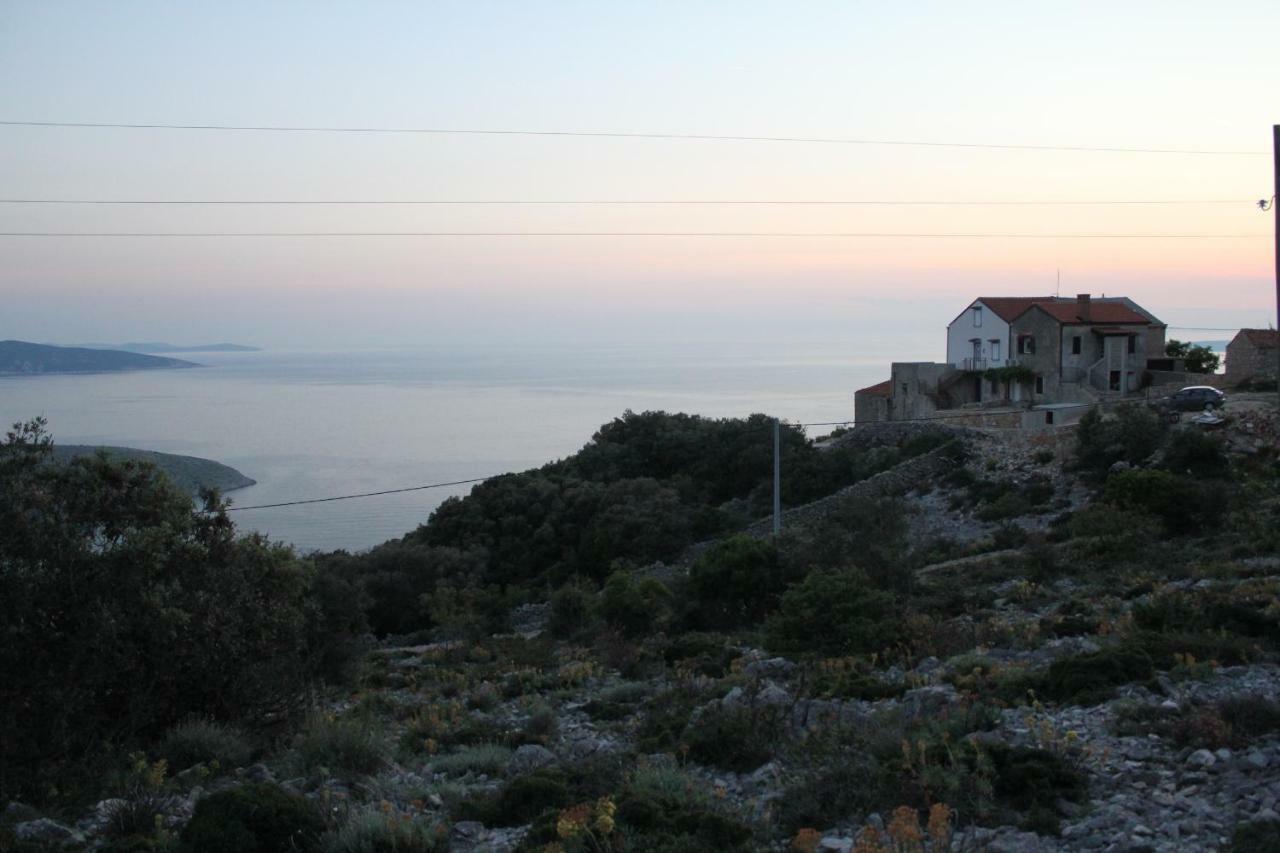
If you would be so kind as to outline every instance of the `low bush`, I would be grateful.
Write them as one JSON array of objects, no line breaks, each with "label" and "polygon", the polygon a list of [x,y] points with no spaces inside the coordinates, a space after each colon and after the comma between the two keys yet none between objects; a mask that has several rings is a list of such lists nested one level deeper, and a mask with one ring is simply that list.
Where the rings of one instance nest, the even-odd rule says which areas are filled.
[{"label": "low bush", "polygon": [[778,612],[766,623],[766,644],[770,650],[785,654],[814,653],[829,657],[876,652],[892,646],[899,640],[901,625],[893,595],[875,588],[863,573],[855,569],[815,571],[783,595]]},{"label": "low bush", "polygon": [[561,638],[568,638],[589,627],[594,615],[594,602],[592,594],[580,585],[574,582],[560,587],[550,598],[550,614],[547,627],[548,632],[553,636]]},{"label": "low bush", "polygon": [[316,851],[325,824],[315,806],[304,798],[291,794],[272,784],[251,784],[211,795],[198,801],[192,817],[180,834],[184,853],[278,853],[282,851]]},{"label": "low bush", "polygon": [[746,849],[752,837],[752,830],[737,817],[717,807],[716,802],[705,792],[705,783],[674,767],[643,767],[637,769],[619,795],[616,816],[627,843],[627,849],[663,851],[670,853],[681,851],[719,850],[732,851]]},{"label": "low bush", "polygon": [[880,791],[896,786],[896,771],[877,757],[864,741],[860,732],[834,726],[814,732],[798,749],[797,771],[788,781],[777,802],[777,820],[784,831],[791,833],[805,827],[824,827],[833,826],[850,815],[863,814],[881,807]]},{"label": "low bush", "polygon": [[375,772],[385,763],[389,751],[377,727],[367,719],[351,716],[340,717],[321,713],[312,713],[302,731],[293,740],[293,749],[302,773],[322,772],[361,775]]},{"label": "low bush", "polygon": [[1144,461],[1158,449],[1163,439],[1166,426],[1154,412],[1135,406],[1120,406],[1113,418],[1104,418],[1093,408],[1081,418],[1076,429],[1075,463],[1078,468],[1096,477],[1103,477],[1114,463],[1122,461],[1133,464]]},{"label": "low bush", "polygon": [[1054,662],[1045,674],[1039,691],[1046,697],[1060,702],[1083,705],[1096,704],[1114,696],[1116,687],[1126,684],[1151,680],[1155,673],[1151,656],[1140,649],[1129,646],[1114,646],[1097,652],[1069,657]]},{"label": "low bush", "polygon": [[640,682],[628,682],[604,689],[582,709],[595,720],[611,720],[623,718],[637,711],[649,692],[648,685]]},{"label": "low bush", "polygon": [[1196,533],[1215,527],[1226,510],[1226,497],[1221,487],[1156,469],[1142,469],[1119,472],[1108,478],[1103,495],[1104,502],[1119,509],[1148,514],[1160,519],[1166,532],[1173,535]]},{"label": "low bush", "polygon": [[1056,814],[1056,804],[1062,800],[1075,803],[1082,803],[1088,794],[1087,781],[1083,773],[1061,756],[1048,750],[1023,747],[992,748],[989,752],[994,770],[994,792],[1004,805],[1017,811],[1030,814],[1039,809]]},{"label": "low bush", "polygon": [[252,745],[243,732],[234,726],[209,720],[195,719],[176,725],[167,732],[159,747],[159,755],[165,759],[172,770],[179,771],[201,764],[212,767],[215,763],[222,768],[228,770],[248,764],[253,752]]},{"label": "low bush", "polygon": [[1230,463],[1223,449],[1221,441],[1197,428],[1184,428],[1173,432],[1164,448],[1163,467],[1173,473],[1198,478],[1223,478],[1230,474]]},{"label": "low bush", "polygon": [[487,744],[463,749],[451,754],[436,756],[431,761],[431,767],[435,772],[451,775],[480,774],[495,775],[501,773],[506,767],[513,752],[509,748],[494,744]]},{"label": "low bush", "polygon": [[670,622],[673,612],[673,601],[671,592],[660,582],[652,578],[636,579],[630,572],[618,571],[609,576],[600,595],[599,612],[607,624],[629,637],[662,630]]},{"label": "low bush", "polygon": [[1238,824],[1234,830],[1230,842],[1226,850],[1230,853],[1273,853],[1280,848],[1280,820],[1260,820]]},{"label": "low bush", "polygon": [[670,666],[714,678],[721,678],[727,674],[733,660],[739,656],[738,650],[729,645],[727,638],[721,634],[697,632],[690,632],[678,636],[665,646],[662,652],[663,660]]},{"label": "low bush", "polygon": [[779,559],[777,549],[770,543],[743,535],[720,541],[690,567],[688,586],[693,607],[688,619],[697,626],[714,629],[727,629],[760,622],[776,605],[778,598],[791,580]]},{"label": "low bush", "polygon": [[750,772],[770,760],[784,732],[784,717],[789,709],[723,707],[718,705],[706,708],[690,724],[681,737],[681,746],[690,759],[698,763],[736,772]]},{"label": "low bush", "polygon": [[[1169,592],[1158,594],[1133,608],[1134,623],[1140,628],[1166,634],[1181,633],[1188,634],[1197,633],[1237,638],[1249,638],[1274,648],[1280,646],[1280,613],[1275,612],[1273,591],[1262,585],[1243,585],[1232,591]],[[1196,658],[1210,659],[1197,653]],[[1220,660],[1223,664],[1239,662]]]},{"label": "low bush", "polygon": [[318,847],[321,853],[435,853],[449,849],[446,825],[427,821],[420,817],[385,812],[380,809],[367,808],[350,814],[341,826],[322,835]]},{"label": "low bush", "polygon": [[461,801],[451,812],[454,820],[475,820],[490,826],[517,826],[530,822],[548,810],[563,808],[572,802],[570,788],[564,775],[560,772],[544,770],[510,780],[496,793],[482,795]]}]

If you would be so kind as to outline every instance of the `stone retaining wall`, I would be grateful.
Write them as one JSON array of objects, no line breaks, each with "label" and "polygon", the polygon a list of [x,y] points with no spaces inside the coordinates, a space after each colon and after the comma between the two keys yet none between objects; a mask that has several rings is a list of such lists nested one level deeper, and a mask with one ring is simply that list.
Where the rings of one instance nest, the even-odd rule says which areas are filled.
[{"label": "stone retaining wall", "polygon": [[[811,524],[828,516],[842,500],[852,497],[884,497],[902,494],[924,483],[928,483],[951,467],[949,452],[953,448],[954,441],[908,460],[823,498],[782,512],[782,529]],[[742,533],[762,539],[772,534],[772,517],[752,524]]]}]

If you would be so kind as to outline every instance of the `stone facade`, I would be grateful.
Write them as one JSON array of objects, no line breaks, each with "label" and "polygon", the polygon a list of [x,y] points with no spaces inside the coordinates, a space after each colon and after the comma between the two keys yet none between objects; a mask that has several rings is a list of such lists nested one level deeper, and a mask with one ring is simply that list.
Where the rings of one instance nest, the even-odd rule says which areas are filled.
[{"label": "stone facade", "polygon": [[[983,297],[974,301],[948,325],[948,362],[893,362],[889,381],[858,392],[855,396],[856,422],[942,418],[975,423],[992,420],[999,408],[1027,410],[1070,404],[1084,406],[1106,399],[1134,394],[1146,385],[1149,368],[1168,368],[1164,354],[1165,324],[1125,296],[1093,299],[1089,293],[1074,297]],[[1036,416],[1008,418],[1021,426],[1055,424],[1070,412],[1040,412]]]},{"label": "stone facade", "polygon": [[1277,360],[1280,352],[1280,333],[1275,330],[1242,329],[1226,346],[1226,378],[1233,386],[1244,382],[1267,381],[1276,381],[1280,367]]},{"label": "stone facade", "polygon": [[889,420],[890,380],[855,391],[855,423],[860,424],[874,423]]}]

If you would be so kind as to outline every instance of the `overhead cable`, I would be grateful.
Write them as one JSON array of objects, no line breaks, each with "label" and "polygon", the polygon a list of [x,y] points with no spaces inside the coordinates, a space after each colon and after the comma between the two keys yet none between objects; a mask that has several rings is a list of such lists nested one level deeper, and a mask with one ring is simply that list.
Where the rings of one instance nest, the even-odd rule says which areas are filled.
[{"label": "overhead cable", "polygon": [[442,128],[438,127],[314,126],[140,123],[0,120],[0,126],[56,128],[304,133],[453,135],[588,138],[687,141],[767,142],[873,146],[907,146],[911,147],[1141,154],[1243,156],[1270,155],[1269,151],[1028,144],[1020,143],[988,143],[858,138],[675,133],[560,130]]}]

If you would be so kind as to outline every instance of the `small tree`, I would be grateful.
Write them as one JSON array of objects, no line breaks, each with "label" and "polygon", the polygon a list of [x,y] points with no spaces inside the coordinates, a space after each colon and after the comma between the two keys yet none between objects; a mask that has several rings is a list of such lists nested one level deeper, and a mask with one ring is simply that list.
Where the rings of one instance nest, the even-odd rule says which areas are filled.
[{"label": "small tree", "polygon": [[0,444],[0,657],[0,797],[46,794],[65,770],[104,749],[149,738],[195,713],[217,719],[264,718],[296,708],[345,621],[314,595],[314,569],[290,550],[256,535],[237,537],[220,499],[210,493],[199,510],[152,465],[97,456],[56,463],[42,419],[16,426]]},{"label": "small tree", "polygon": [[1172,358],[1182,358],[1188,372],[1206,374],[1216,372],[1220,365],[1220,356],[1207,346],[1180,341],[1176,339],[1170,339],[1166,345],[1166,355]]}]

